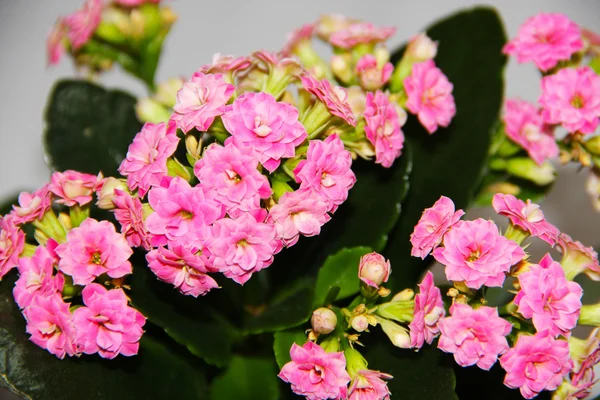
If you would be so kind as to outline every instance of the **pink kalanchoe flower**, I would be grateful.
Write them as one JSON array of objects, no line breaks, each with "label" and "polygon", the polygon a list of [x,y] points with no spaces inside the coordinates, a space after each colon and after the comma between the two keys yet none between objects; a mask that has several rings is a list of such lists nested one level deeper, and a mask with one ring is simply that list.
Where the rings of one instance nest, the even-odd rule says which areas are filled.
[{"label": "pink kalanchoe flower", "polygon": [[19,257],[24,248],[25,242],[25,234],[20,230],[16,224],[15,217],[9,214],[10,215],[0,216],[0,279],[13,268],[17,266],[19,262]]},{"label": "pink kalanchoe flower", "polygon": [[499,356],[510,349],[505,336],[510,333],[512,326],[509,322],[499,317],[497,308],[484,306],[474,309],[465,304],[456,303],[450,308],[451,316],[441,319],[438,324],[441,333],[438,344],[438,348],[445,352],[454,354],[455,361],[462,367],[477,365],[480,369],[488,370],[495,364]]},{"label": "pink kalanchoe flower", "polygon": [[278,376],[284,381],[291,384],[293,392],[299,395],[304,396],[309,400],[338,399],[345,399],[347,395],[347,386],[350,381],[350,377],[346,371],[346,360],[342,352],[326,352],[318,345],[309,341],[301,347],[294,343],[290,350],[291,361],[284,365]]},{"label": "pink kalanchoe flower", "polygon": [[390,261],[385,259],[381,254],[374,252],[366,254],[361,257],[359,264],[358,273],[359,279],[369,286],[378,289],[381,284],[388,281],[389,276],[391,273],[391,266]]},{"label": "pink kalanchoe flower", "polygon": [[235,142],[229,141],[223,146],[216,144],[212,144],[204,150],[203,157],[194,164],[194,172],[200,181],[205,192],[218,202],[223,205],[230,216],[235,217],[244,212],[248,212],[260,208],[260,200],[268,198],[272,192],[267,177],[260,173],[258,169],[258,156],[253,148],[249,146],[238,146]]},{"label": "pink kalanchoe flower", "polygon": [[558,61],[569,60],[573,54],[582,49],[584,45],[580,29],[577,25],[564,15],[555,13],[551,14],[541,13],[528,19],[520,28],[517,37],[507,43],[503,49],[504,54],[516,56],[519,63],[533,61],[540,70],[547,71],[557,65]]},{"label": "pink kalanchoe flower", "polygon": [[505,131],[508,137],[528,152],[529,156],[541,167],[545,160],[554,158],[559,155],[559,150],[550,127],[544,124],[541,114],[535,105],[523,100],[513,99],[505,102],[505,112],[502,119],[505,125]]},{"label": "pink kalanchoe flower", "polygon": [[446,266],[445,271],[447,279],[451,281],[464,282],[468,288],[479,289],[482,285],[501,287],[505,279],[505,273],[509,271],[511,266],[522,260],[525,256],[523,249],[515,242],[500,235],[497,227],[493,222],[479,218],[472,221],[458,221],[450,231],[445,234],[443,241],[444,247],[436,249],[433,254],[436,260]]},{"label": "pink kalanchoe flower", "polygon": [[528,399],[535,397],[543,390],[553,391],[560,385],[563,379],[573,367],[573,363],[569,356],[568,342],[564,340],[556,340],[546,332],[533,335],[519,335],[516,344],[500,358],[500,363],[503,369],[507,371],[503,384],[514,389],[519,388],[522,396]]},{"label": "pink kalanchoe flower", "polygon": [[415,257],[419,257],[423,259],[441,244],[444,236],[459,220],[465,213],[460,209],[455,212],[455,206],[452,200],[442,195],[431,208],[425,209],[410,238],[412,246],[411,255]]},{"label": "pink kalanchoe flower", "polygon": [[58,265],[58,260],[45,246],[38,246],[34,254],[31,258],[20,258],[18,267],[20,276],[16,282],[13,290],[13,294],[15,301],[21,309],[27,308],[35,296],[48,296],[62,291],[64,284],[64,277],[60,272],[53,277],[54,267]]},{"label": "pink kalanchoe flower", "polygon": [[343,49],[350,49],[355,46],[361,44],[374,44],[386,41],[390,37],[396,32],[396,27],[376,27],[370,23],[362,22],[358,23],[353,23],[343,29],[332,33],[328,40],[332,44]]},{"label": "pink kalanchoe flower", "polygon": [[542,113],[545,122],[549,124],[560,124],[571,133],[579,132],[585,134],[590,134],[594,132],[600,121],[600,77],[588,66],[574,68],[565,68],[552,75],[542,77],[542,93],[538,101],[543,108]]},{"label": "pink kalanchoe flower", "polygon": [[125,237],[130,247],[142,247],[149,251],[151,247],[151,236],[144,225],[143,210],[143,205],[138,197],[134,197],[127,192],[117,189],[114,192],[113,202],[115,206],[114,213],[115,219],[121,224],[121,232]]},{"label": "pink kalanchoe flower", "polygon": [[356,72],[360,80],[361,86],[367,90],[376,90],[384,86],[390,78],[394,68],[390,62],[385,63],[383,66],[379,66],[376,58],[371,54],[367,54],[361,57],[356,66]]},{"label": "pink kalanchoe flower", "polygon": [[296,181],[300,183],[300,189],[306,188],[311,190],[328,203],[328,211],[334,212],[340,204],[346,201],[349,191],[356,182],[356,177],[354,173],[351,169],[352,160],[351,153],[345,149],[343,143],[336,134],[327,137],[324,141],[318,140],[314,140],[310,141],[306,157],[307,159],[301,161],[294,170]]},{"label": "pink kalanchoe flower", "polygon": [[76,205],[83,206],[91,202],[96,189],[102,180],[101,174],[98,176],[78,172],[72,170],[68,170],[63,172],[55,172],[52,174],[51,181],[48,187],[49,191],[58,197],[58,203],[71,207]]},{"label": "pink kalanchoe flower", "polygon": [[453,86],[440,69],[436,67],[432,59],[424,62],[414,64],[412,68],[411,75],[404,79],[404,85],[408,98],[406,106],[410,112],[418,116],[420,123],[426,128],[429,133],[434,133],[438,128],[438,126],[447,127],[450,123],[456,112],[456,108],[454,98],[452,94]]},{"label": "pink kalanchoe flower", "polygon": [[348,94],[346,90],[339,86],[333,86],[326,78],[319,80],[308,74],[306,74],[301,76],[302,84],[305,90],[316,96],[318,100],[325,104],[331,114],[342,119],[351,126],[356,126],[356,120],[348,101]]},{"label": "pink kalanchoe flower", "polygon": [[113,0],[114,3],[122,6],[129,7],[135,7],[140,6],[147,3],[152,4],[157,4],[161,1],[159,0]]},{"label": "pink kalanchoe flower", "polygon": [[235,91],[235,86],[226,82],[221,74],[205,74],[201,72],[196,72],[189,81],[185,82],[177,94],[177,102],[173,108],[175,112],[172,117],[177,123],[177,127],[186,133],[195,128],[200,131],[206,131],[212,124],[215,118],[223,114],[225,106]]},{"label": "pink kalanchoe flower", "polygon": [[284,245],[288,247],[293,246],[298,240],[300,234],[308,237],[318,235],[322,226],[332,218],[327,213],[327,202],[320,199],[311,191],[304,189],[300,189],[293,192],[287,192],[280,198],[278,203],[271,208],[269,218],[274,223],[278,237],[282,240]]},{"label": "pink kalanchoe flower", "polygon": [[162,179],[168,174],[167,163],[167,159],[175,153],[179,139],[176,134],[177,129],[173,121],[166,123],[158,123],[160,124],[147,123],[143,126],[141,131],[137,134],[129,148],[125,159],[119,167],[119,171],[122,175],[127,177],[127,184],[131,190],[138,190],[139,195],[143,197],[151,187],[160,185]]},{"label": "pink kalanchoe flower", "polygon": [[71,42],[71,46],[76,50],[80,48],[87,43],[100,23],[103,6],[103,0],[87,0],[83,7],[79,10],[63,19],[65,25],[67,29],[67,36]]},{"label": "pink kalanchoe flower", "polygon": [[409,325],[411,342],[411,347],[416,348],[421,348],[426,341],[429,345],[439,333],[438,321],[445,316],[445,311],[440,289],[435,286],[432,273],[428,271],[423,280],[419,286],[419,293],[415,297],[415,305],[413,319]]},{"label": "pink kalanchoe flower", "polygon": [[281,243],[276,238],[276,231],[273,225],[259,221],[249,213],[244,213],[234,219],[226,218],[216,221],[213,226],[211,240],[208,246],[210,251],[212,264],[229,278],[240,284],[244,284],[255,273],[271,265],[275,255],[281,248]]},{"label": "pink kalanchoe flower", "polygon": [[87,285],[97,277],[105,273],[112,278],[120,278],[132,272],[132,266],[128,259],[133,253],[124,236],[116,232],[114,225],[107,221],[97,221],[88,217],[79,227],[67,232],[67,242],[58,246],[55,251],[60,258],[59,269],[64,273],[71,276],[76,285]]},{"label": "pink kalanchoe flower", "polygon": [[139,349],[139,341],[143,333],[143,329],[146,319],[140,312],[127,305],[128,301],[126,296],[122,289],[116,289],[108,290],[100,284],[90,283],[83,289],[82,296],[85,307],[78,308],[74,311],[73,320],[77,331],[76,342],[81,351],[86,354],[98,353],[101,357],[110,359],[114,358],[119,354],[126,356],[132,356],[137,354]]},{"label": "pink kalanchoe flower", "polygon": [[576,326],[582,304],[581,302],[582,290],[579,284],[567,280],[564,271],[559,263],[553,261],[550,255],[546,254],[538,265],[534,264],[530,266],[528,271],[521,273],[518,277],[521,289],[515,297],[514,302],[518,307],[518,312],[528,319],[532,319],[533,324],[538,332],[547,331],[554,337],[561,335],[568,337],[572,329]]},{"label": "pink kalanchoe flower", "polygon": [[19,225],[35,221],[36,220],[41,220],[45,213],[50,209],[52,201],[52,196],[49,190],[49,185],[44,185],[43,187],[33,193],[21,192],[18,199],[18,205],[13,205],[12,215],[14,215],[15,223]]},{"label": "pink kalanchoe flower", "polygon": [[222,74],[225,76],[246,70],[252,65],[252,60],[248,57],[236,57],[229,55],[224,55],[217,53],[213,55],[212,63],[203,66],[197,71],[203,74]]},{"label": "pink kalanchoe flower", "polygon": [[542,239],[552,246],[557,243],[560,232],[555,226],[546,221],[543,213],[539,206],[529,200],[525,202],[510,194],[497,193],[493,198],[492,203],[494,209],[498,214],[503,215],[509,218],[512,224],[528,232],[533,236]]},{"label": "pink kalanchoe flower", "polygon": [[22,311],[27,322],[26,328],[26,332],[31,335],[30,340],[37,345],[47,350],[58,358],[63,359],[65,355],[72,356],[77,354],[77,349],[75,343],[75,331],[72,316],[69,310],[69,304],[65,303],[59,293],[48,296],[44,296],[40,295],[34,296],[29,305]]},{"label": "pink kalanchoe flower", "polygon": [[571,280],[580,273],[584,273],[593,280],[600,281],[600,265],[597,252],[591,247],[587,247],[580,242],[573,240],[568,234],[561,233],[558,239],[559,249],[563,255],[561,263],[566,275],[567,279]]},{"label": "pink kalanchoe flower", "polygon": [[366,104],[364,115],[366,123],[365,130],[366,137],[374,145],[376,157],[376,162],[387,168],[391,167],[395,159],[400,156],[405,137],[400,127],[406,122],[405,113],[401,119],[398,110],[384,93],[378,90],[376,93],[370,92],[366,94]]},{"label": "pink kalanchoe flower", "polygon": [[393,379],[391,375],[372,370],[359,370],[350,385],[348,395],[348,400],[390,400],[390,392],[386,382],[382,379]]},{"label": "pink kalanchoe flower", "polygon": [[147,230],[153,235],[152,240],[153,246],[161,246],[171,242],[201,248],[206,239],[210,234],[210,225],[224,216],[224,212],[220,204],[207,197],[202,186],[191,187],[184,179],[177,177],[169,182],[166,187],[155,187],[150,191],[148,196],[149,204],[155,212],[148,216],[145,222]]},{"label": "pink kalanchoe flower", "polygon": [[59,63],[61,58],[65,51],[65,47],[66,31],[64,22],[61,18],[56,23],[47,37],[46,45],[47,53],[47,61],[48,65],[55,65]]},{"label": "pink kalanchoe flower", "polygon": [[282,50],[283,53],[290,55],[294,53],[296,48],[302,45],[307,43],[309,44],[315,34],[317,26],[317,23],[313,23],[305,24],[295,30],[288,35],[287,40]]}]

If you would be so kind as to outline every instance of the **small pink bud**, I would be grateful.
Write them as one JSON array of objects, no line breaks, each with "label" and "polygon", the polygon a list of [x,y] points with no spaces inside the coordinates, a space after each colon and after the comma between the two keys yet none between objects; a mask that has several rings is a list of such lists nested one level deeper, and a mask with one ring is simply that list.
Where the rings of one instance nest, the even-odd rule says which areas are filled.
[{"label": "small pink bud", "polygon": [[113,201],[115,195],[114,190],[118,189],[122,191],[128,192],[128,188],[126,182],[122,180],[111,177],[107,177],[109,178],[105,178],[101,188],[97,193],[98,200],[96,204],[100,208],[106,210],[111,210],[115,208]]},{"label": "small pink bud", "polygon": [[311,319],[311,323],[314,331],[320,334],[328,334],[332,332],[335,328],[337,323],[337,317],[334,311],[328,308],[322,307],[315,310],[312,315]]},{"label": "small pink bud", "polygon": [[389,260],[386,261],[383,256],[375,252],[365,255],[361,258],[359,266],[359,278],[370,287],[378,288],[382,283],[387,281],[391,272],[391,266]]},{"label": "small pink bud", "polygon": [[351,326],[355,331],[359,332],[363,332],[367,330],[369,326],[369,322],[367,317],[365,317],[367,316],[363,314],[361,315],[357,315],[352,318],[350,322]]},{"label": "small pink bud", "polygon": [[412,38],[409,42],[407,49],[407,52],[415,62],[421,62],[429,60],[435,58],[437,51],[437,42],[432,40],[424,33],[420,33]]}]

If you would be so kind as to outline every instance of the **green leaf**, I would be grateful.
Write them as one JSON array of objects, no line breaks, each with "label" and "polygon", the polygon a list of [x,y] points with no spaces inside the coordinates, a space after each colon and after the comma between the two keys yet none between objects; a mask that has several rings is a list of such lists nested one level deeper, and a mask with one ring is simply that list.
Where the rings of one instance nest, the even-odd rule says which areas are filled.
[{"label": "green leaf", "polygon": [[269,359],[234,357],[228,369],[225,374],[214,379],[212,389],[213,400],[228,400],[232,399],[241,400],[275,400],[279,398],[277,374],[273,361]]},{"label": "green leaf", "polygon": [[290,352],[293,343],[302,346],[307,340],[307,336],[303,329],[292,329],[294,330],[289,330],[277,332],[274,335],[273,351],[274,351],[275,358],[280,369],[288,362],[291,361]]},{"label": "green leaf", "polygon": [[499,192],[504,193],[509,193],[524,201],[528,199],[537,203],[541,202],[548,192],[553,186],[554,182],[544,186],[538,186],[532,182],[517,178],[505,172],[489,172],[486,175],[478,191],[477,196],[474,201],[477,206],[490,206],[494,195]]},{"label": "green leaf", "polygon": [[137,100],[129,94],[119,91],[109,91],[99,86],[85,81],[65,80],[57,83],[50,96],[45,115],[46,126],[45,135],[45,145],[49,165],[56,170],[74,169],[83,172],[95,174],[102,171],[105,176],[117,175],[117,169],[126,155],[128,148],[134,137],[140,131],[141,126],[136,117],[134,109]]},{"label": "green leaf", "polygon": [[[429,135],[416,119],[411,117],[403,129],[411,148],[413,165],[410,180],[411,188],[403,205],[402,214],[390,237],[384,253],[391,261],[394,272],[390,277],[390,286],[395,290],[413,286],[427,264],[416,258],[411,258],[409,237],[424,209],[430,207],[442,195],[451,198],[459,209],[468,206],[482,177],[482,170],[486,164],[490,142],[502,102],[504,80],[503,75],[506,59],[502,54],[502,48],[506,40],[504,29],[497,13],[491,8],[479,7],[450,16],[426,30],[431,39],[440,41],[435,62],[453,84],[457,113],[450,126]],[[396,61],[401,55],[401,50],[393,54]]]}]

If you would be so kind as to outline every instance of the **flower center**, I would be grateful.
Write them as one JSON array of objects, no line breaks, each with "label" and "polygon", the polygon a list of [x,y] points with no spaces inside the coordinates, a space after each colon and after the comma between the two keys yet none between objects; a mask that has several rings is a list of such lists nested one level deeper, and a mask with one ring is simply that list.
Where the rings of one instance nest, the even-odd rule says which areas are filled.
[{"label": "flower center", "polygon": [[188,219],[188,220],[193,218],[193,213],[185,210],[182,210],[180,213],[181,217],[184,219]]},{"label": "flower center", "polygon": [[237,183],[241,181],[241,178],[235,171],[228,169],[224,171],[230,181]]},{"label": "flower center", "polygon": [[323,172],[321,176],[321,182],[322,186],[326,187],[330,187],[334,185],[335,183],[334,179],[329,176],[326,172]]},{"label": "flower center", "polygon": [[101,254],[98,252],[96,252],[92,254],[91,260],[93,264],[100,265],[102,261],[101,258]]},{"label": "flower center", "polygon": [[584,99],[578,94],[577,94],[572,98],[571,102],[572,106],[578,109],[580,109],[584,107]]},{"label": "flower center", "polygon": [[248,246],[248,243],[246,239],[241,239],[243,240],[238,241],[237,245],[241,247],[245,247]]},{"label": "flower center", "polygon": [[528,122],[523,129],[523,133],[528,142],[535,142],[539,141],[542,137],[542,134],[539,127],[533,124],[529,123]]},{"label": "flower center", "polygon": [[479,249],[475,249],[477,250],[472,251],[467,259],[467,261],[472,262],[477,261],[480,256],[480,251]]},{"label": "flower center", "polygon": [[257,115],[255,118],[254,125],[255,126],[254,130],[253,130],[256,135],[260,137],[265,137],[271,133],[272,129],[267,125],[263,123],[261,116]]},{"label": "flower center", "polygon": [[528,221],[533,223],[538,222],[540,222],[544,220],[544,215],[539,206],[535,204],[532,204],[528,199],[527,205],[521,211]]}]

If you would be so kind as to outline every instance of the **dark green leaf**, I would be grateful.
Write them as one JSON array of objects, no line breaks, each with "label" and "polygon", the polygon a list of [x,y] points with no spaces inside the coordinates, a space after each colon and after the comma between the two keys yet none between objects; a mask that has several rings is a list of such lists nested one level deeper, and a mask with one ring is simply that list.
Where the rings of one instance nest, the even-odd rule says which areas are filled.
[{"label": "dark green leaf", "polygon": [[289,330],[277,332],[274,335],[273,351],[279,368],[282,368],[287,362],[291,361],[290,354],[289,355],[293,342],[301,346],[307,341],[307,336],[303,329],[292,329],[294,330]]},{"label": "dark green leaf", "polygon": [[279,398],[278,388],[277,373],[272,359],[234,357],[228,369],[225,374],[214,379],[212,389],[212,398],[215,400],[228,400],[232,399],[241,400],[274,400]]}]

